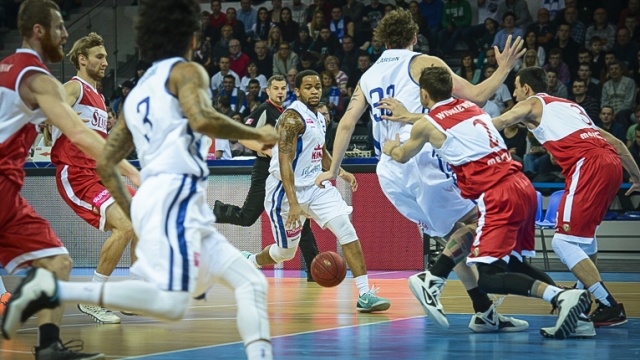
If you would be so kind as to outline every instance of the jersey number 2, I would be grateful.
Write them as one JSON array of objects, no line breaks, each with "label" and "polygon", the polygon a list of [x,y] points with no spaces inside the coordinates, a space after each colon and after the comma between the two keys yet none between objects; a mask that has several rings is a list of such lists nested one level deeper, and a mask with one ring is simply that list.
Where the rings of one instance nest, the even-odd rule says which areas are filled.
[{"label": "jersey number 2", "polygon": [[493,148],[498,146],[499,144],[498,139],[494,138],[487,124],[482,121],[478,119],[475,119],[473,123],[474,126],[479,125],[485,129],[489,138],[489,144],[490,148]]}]

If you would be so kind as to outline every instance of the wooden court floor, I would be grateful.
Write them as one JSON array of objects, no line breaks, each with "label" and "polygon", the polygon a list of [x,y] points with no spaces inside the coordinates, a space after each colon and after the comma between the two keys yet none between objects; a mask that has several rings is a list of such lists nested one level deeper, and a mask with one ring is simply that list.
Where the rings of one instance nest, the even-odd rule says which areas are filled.
[{"label": "wooden court floor", "polygon": [[[499,312],[530,321],[530,328],[523,333],[475,334],[467,328],[472,312],[471,304],[459,280],[449,280],[441,298],[451,324],[450,330],[440,330],[430,322],[408,288],[406,278],[412,273],[402,272],[381,275],[370,274],[371,282],[380,287],[379,295],[390,298],[393,303],[389,311],[377,314],[360,314],[355,311],[357,292],[352,279],[348,278],[337,288],[323,288],[300,277],[273,277],[273,272],[269,276],[269,309],[275,358],[280,359],[451,359],[461,355],[468,359],[560,358],[569,359],[627,359],[640,358],[640,274],[623,275],[617,282],[615,275],[605,278],[608,287],[625,306],[630,322],[617,328],[598,329],[598,335],[590,339],[574,339],[562,341],[543,339],[539,334],[539,327],[554,325],[555,316],[549,315],[550,305],[540,300],[513,296],[507,296],[499,307]],[[101,351],[111,359],[134,358],[151,359],[242,359],[244,354],[235,323],[235,301],[231,291],[223,287],[215,287],[207,296],[207,301],[194,301],[186,318],[177,323],[165,323],[145,317],[129,317],[122,315],[122,325],[98,325],[71,305],[66,307],[62,327],[63,340],[83,339],[86,352]],[[0,359],[33,359],[32,348],[37,339],[35,319],[29,319],[13,341],[0,340]],[[13,289],[19,277],[4,277],[8,288]],[[559,275],[562,284],[571,285],[566,273],[553,273]],[[86,276],[73,276],[74,280],[87,280]]]}]

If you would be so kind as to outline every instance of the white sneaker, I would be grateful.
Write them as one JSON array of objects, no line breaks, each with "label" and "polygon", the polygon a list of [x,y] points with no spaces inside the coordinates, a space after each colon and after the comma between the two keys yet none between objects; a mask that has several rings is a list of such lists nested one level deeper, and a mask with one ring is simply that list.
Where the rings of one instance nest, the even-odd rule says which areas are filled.
[{"label": "white sneaker", "polygon": [[439,299],[443,288],[446,282],[447,281],[443,278],[431,275],[430,271],[426,271],[409,277],[409,286],[413,294],[420,302],[424,310],[432,321],[442,328],[447,329],[449,328],[449,324]]},{"label": "white sneaker", "polygon": [[117,324],[121,323],[121,319],[110,310],[98,306],[78,304],[78,309],[82,312],[88,315],[93,318],[96,322],[104,324]]},{"label": "white sneaker", "polygon": [[[592,321],[579,319],[577,323],[577,326],[575,331],[569,334],[568,338],[581,338],[592,337],[596,336],[596,333],[594,325]],[[553,328],[549,327],[550,328],[542,328],[541,333],[543,336],[551,338],[555,336],[552,335]]]},{"label": "white sneaker", "polygon": [[529,326],[528,322],[510,317],[504,316],[496,312],[495,305],[492,304],[490,308],[485,313],[476,313],[470,320],[469,327],[472,331],[480,333],[491,332],[518,332],[527,330]]},{"label": "white sneaker", "polygon": [[591,305],[591,300],[588,291],[572,289],[568,289],[561,292],[552,300],[552,304],[558,307],[559,311],[558,319],[554,327],[542,328],[540,331],[541,335],[545,337],[559,339],[567,339],[571,334],[576,332],[580,315],[588,309]]}]

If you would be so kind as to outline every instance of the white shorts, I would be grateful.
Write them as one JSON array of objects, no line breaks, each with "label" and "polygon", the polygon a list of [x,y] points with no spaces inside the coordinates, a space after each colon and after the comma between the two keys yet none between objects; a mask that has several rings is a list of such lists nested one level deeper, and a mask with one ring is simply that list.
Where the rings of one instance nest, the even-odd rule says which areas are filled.
[{"label": "white shorts", "polygon": [[398,211],[410,220],[420,225],[426,234],[436,237],[443,237],[450,233],[455,224],[459,220],[476,206],[473,201],[462,198],[453,173],[447,166],[446,162],[435,155],[430,145],[427,144],[420,153],[404,164],[393,161],[388,155],[382,155],[376,169],[380,185],[385,195]]},{"label": "white shorts", "polygon": [[[351,214],[353,208],[347,205],[337,189],[333,185],[328,185],[324,188],[320,188],[314,185],[304,187],[296,187],[296,191],[297,199],[303,211],[313,218],[318,225],[324,228],[329,221],[338,216]],[[266,185],[265,208],[268,212],[271,224],[272,232],[278,246],[285,248],[297,247],[300,239],[302,228],[286,230],[284,225],[288,216],[289,207],[289,203],[281,181],[270,175],[267,180]],[[300,223],[304,223],[305,218],[301,216]]]},{"label": "white shorts", "polygon": [[138,259],[131,268],[131,273],[142,278],[163,290],[193,292],[195,288],[203,243],[209,243],[205,248],[225,249],[225,251],[214,252],[206,251],[201,255],[209,257],[208,262],[217,262],[223,270],[233,258],[230,254],[238,251],[232,246],[222,246],[228,242],[213,226],[214,220],[212,212],[206,204],[204,189],[207,183],[194,176],[174,174],[161,174],[146,179],[133,199],[131,210],[133,228],[139,239],[135,252]]}]

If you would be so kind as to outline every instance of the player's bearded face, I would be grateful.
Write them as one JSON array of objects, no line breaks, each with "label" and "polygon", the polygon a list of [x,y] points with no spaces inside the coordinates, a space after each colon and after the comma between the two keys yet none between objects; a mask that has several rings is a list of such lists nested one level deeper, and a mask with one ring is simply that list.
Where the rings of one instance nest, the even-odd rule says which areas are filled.
[{"label": "player's bearded face", "polygon": [[60,62],[64,57],[64,52],[61,46],[64,44],[64,40],[61,39],[56,42],[54,42],[52,33],[51,29],[47,29],[44,35],[41,43],[42,45],[43,52],[50,62],[55,63]]},{"label": "player's bearded face", "polygon": [[305,76],[300,87],[298,90],[300,100],[308,106],[313,107],[317,107],[319,103],[322,92],[322,85],[318,76]]}]

